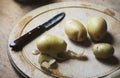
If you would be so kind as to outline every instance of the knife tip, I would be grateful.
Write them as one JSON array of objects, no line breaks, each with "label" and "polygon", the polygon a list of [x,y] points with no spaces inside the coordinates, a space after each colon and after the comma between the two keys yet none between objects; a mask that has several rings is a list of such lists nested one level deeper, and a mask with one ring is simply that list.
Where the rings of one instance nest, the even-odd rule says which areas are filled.
[{"label": "knife tip", "polygon": [[17,44],[15,42],[11,42],[10,45],[10,47],[13,47]]},{"label": "knife tip", "polygon": [[61,12],[60,14],[64,16],[65,16],[65,12]]},{"label": "knife tip", "polygon": [[15,42],[11,42],[9,46],[10,46],[12,50],[17,51],[21,50],[23,48],[18,46],[17,45]]}]

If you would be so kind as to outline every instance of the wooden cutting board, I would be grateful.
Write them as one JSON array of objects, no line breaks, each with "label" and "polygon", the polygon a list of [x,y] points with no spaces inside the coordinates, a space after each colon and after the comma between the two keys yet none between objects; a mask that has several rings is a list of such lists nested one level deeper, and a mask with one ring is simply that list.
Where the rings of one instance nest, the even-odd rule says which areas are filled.
[{"label": "wooden cutting board", "polygon": [[[110,74],[120,68],[120,47],[119,49],[120,43],[120,15],[116,12],[113,10],[106,7],[101,6],[97,4],[86,3],[80,2],[63,2],[59,3],[56,3],[41,7],[34,10],[23,17],[16,25],[10,35],[9,42],[9,43],[13,41],[17,38],[26,33],[37,26],[45,22],[57,14],[61,12],[65,12],[66,14],[65,18],[58,24],[49,30],[42,34],[51,34],[59,37],[64,39],[67,43],[67,48],[76,52],[81,52],[79,51],[85,50],[84,56],[86,57],[83,59],[76,60],[76,59],[67,60],[67,61],[60,63],[58,63],[58,67],[56,73],[51,74],[47,72],[42,71],[38,62],[38,59],[39,55],[33,55],[32,52],[36,50],[37,50],[36,43],[36,41],[38,38],[35,39],[27,45],[20,51],[16,52],[17,51],[12,51],[10,47],[8,45],[9,50],[8,52],[9,58],[11,61],[13,65],[23,76],[27,77],[36,78],[40,78],[40,77],[44,78],[48,78],[55,77],[57,74],[59,77],[76,78],[87,78],[102,77]],[[75,19],[80,21],[85,26],[86,26],[89,19],[94,16],[100,16],[104,18],[107,22],[108,28],[108,34],[105,38],[103,42],[111,43],[110,44],[114,46],[115,51],[114,55],[112,58],[105,60],[99,60],[95,58],[91,49],[94,44],[90,39],[84,43],[82,44],[79,43],[77,44],[71,41],[66,35],[63,27],[65,22],[70,19]]]}]

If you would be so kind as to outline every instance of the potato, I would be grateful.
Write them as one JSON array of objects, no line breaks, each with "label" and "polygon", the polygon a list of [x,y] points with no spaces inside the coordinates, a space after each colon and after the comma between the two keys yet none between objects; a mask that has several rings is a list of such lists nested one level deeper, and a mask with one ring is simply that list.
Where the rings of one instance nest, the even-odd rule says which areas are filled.
[{"label": "potato", "polygon": [[82,41],[86,40],[87,36],[87,32],[84,26],[83,27],[83,23],[82,25],[79,21],[72,19],[70,20],[69,20],[65,23],[64,28],[65,32],[70,39],[74,41],[82,42]]},{"label": "potato", "polygon": [[92,49],[94,54],[97,58],[100,58],[105,59],[111,57],[114,53],[114,48],[112,47],[113,46],[107,43],[98,43],[94,45]]},{"label": "potato", "polygon": [[44,35],[40,36],[40,37],[37,41],[37,47],[41,53],[46,54],[50,56],[56,57],[57,54],[65,51],[67,46],[66,42],[62,39],[55,36],[53,35],[48,34]]},{"label": "potato", "polygon": [[105,35],[106,35],[107,31],[107,24],[105,20],[106,19],[104,19],[101,17],[97,16],[92,18],[88,21],[87,28],[88,32],[90,36],[93,41],[98,41],[102,40]]}]

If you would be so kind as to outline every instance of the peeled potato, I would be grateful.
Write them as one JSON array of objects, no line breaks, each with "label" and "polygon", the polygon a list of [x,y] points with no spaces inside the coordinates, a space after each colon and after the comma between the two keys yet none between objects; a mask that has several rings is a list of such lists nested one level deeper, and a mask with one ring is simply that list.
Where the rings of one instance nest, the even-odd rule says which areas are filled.
[{"label": "peeled potato", "polygon": [[100,58],[105,59],[110,57],[113,56],[114,50],[114,48],[112,47],[113,46],[107,43],[97,43],[99,44],[95,44],[92,49],[94,54],[97,58]]},{"label": "peeled potato", "polygon": [[92,18],[88,21],[87,28],[88,32],[92,40],[96,41],[100,41],[102,39],[104,39],[102,38],[106,35],[107,31],[107,24],[105,20],[106,19],[104,19],[101,17],[97,16]]},{"label": "peeled potato", "polygon": [[41,53],[46,54],[50,56],[51,56],[55,57],[57,54],[65,51],[67,46],[66,42],[62,39],[52,35],[48,34],[44,35],[40,36],[40,37],[37,41],[37,47],[40,51]]},{"label": "peeled potato", "polygon": [[87,32],[84,26],[83,27],[83,23],[82,25],[79,21],[72,19],[73,20],[69,20],[65,23],[64,28],[65,32],[70,39],[76,41],[80,42],[85,40],[87,37]]}]

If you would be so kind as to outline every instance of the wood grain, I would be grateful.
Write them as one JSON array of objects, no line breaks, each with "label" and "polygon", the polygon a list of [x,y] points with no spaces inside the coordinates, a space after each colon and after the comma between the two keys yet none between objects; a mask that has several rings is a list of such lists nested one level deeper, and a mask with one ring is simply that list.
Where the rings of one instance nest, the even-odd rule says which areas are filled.
[{"label": "wood grain", "polygon": [[[21,19],[21,17],[22,17],[28,12],[42,5],[43,5],[42,3],[40,4],[29,5],[25,5],[18,3],[13,0],[0,0],[0,78],[17,78],[22,77],[18,75],[13,68],[10,63],[8,57],[7,52],[8,46],[7,48],[9,35],[14,26],[15,26],[16,22],[19,22],[17,21]],[[115,10],[119,13],[120,13],[120,6],[119,8],[120,1],[118,0],[119,1],[109,0],[52,0],[52,2],[70,1],[76,1],[91,2],[96,4],[100,4],[107,7]],[[47,2],[43,4],[45,5],[46,3],[48,4]],[[117,33],[116,31],[113,32]]]},{"label": "wood grain", "polygon": [[[31,30],[37,26],[45,22],[49,19],[57,14],[64,12],[66,13],[66,17],[58,24],[54,27],[42,34],[52,34],[64,39],[67,43],[68,47],[67,48],[68,50],[72,50],[76,52],[80,52],[81,50],[85,50],[85,54],[86,60],[78,59],[80,60],[69,60],[65,62],[61,63],[59,63],[59,66],[57,70],[58,73],[57,74],[54,70],[53,74],[49,74],[51,75],[66,78],[64,77],[73,78],[80,78],[78,77],[87,78],[100,77],[105,76],[119,69],[120,65],[119,47],[120,43],[119,33],[114,33],[115,30],[116,32],[116,28],[120,30],[119,26],[120,24],[119,16],[117,12],[111,10],[112,13],[114,13],[114,17],[112,14],[108,14],[105,10],[106,10],[106,7],[102,7],[102,6],[85,2],[64,2],[60,3],[57,3],[42,7],[39,8],[31,12],[26,15],[20,20],[20,24],[18,22],[10,35],[9,43],[16,39],[16,34],[18,38],[19,37],[24,34]],[[89,19],[93,17],[94,16],[100,16],[104,18],[107,22],[108,28],[108,33],[104,40],[102,41],[105,42],[110,43],[115,49],[115,53],[113,57],[109,59],[105,60],[100,60],[95,58],[94,54],[93,54],[91,49],[94,44],[90,39],[84,43],[83,44],[77,43],[72,42],[66,35],[63,28],[65,22],[70,19],[76,19],[82,22],[84,26],[86,26]],[[38,78],[42,76],[45,78],[47,78],[52,77],[41,72],[42,70],[39,65],[38,61],[39,55],[37,56],[33,55],[32,52],[33,51],[37,50],[36,43],[37,38],[23,48],[23,50],[18,52],[19,51],[12,51],[10,47],[8,52],[16,66],[17,67],[24,73],[28,76],[34,78]],[[32,16],[32,18],[26,22],[26,20],[24,20],[30,16]],[[116,23],[116,26],[115,26],[112,25]],[[21,24],[22,23],[26,23],[25,24]],[[21,26],[21,25],[22,25],[22,29]]]}]

